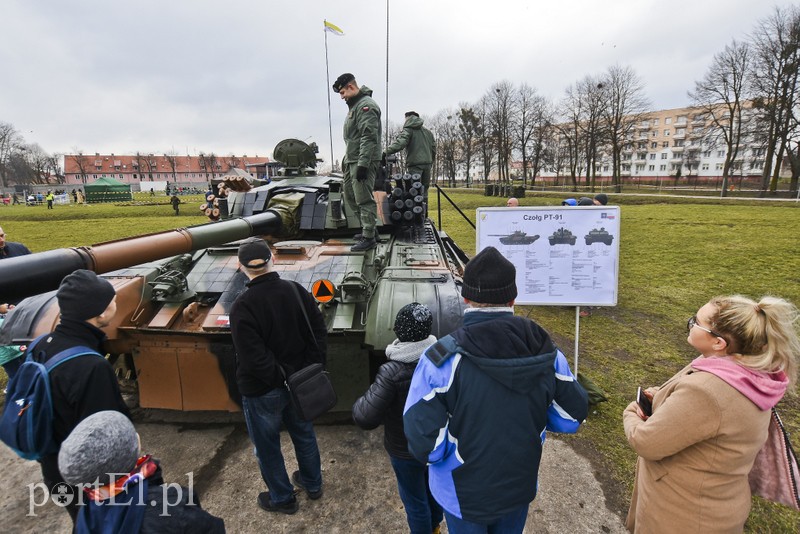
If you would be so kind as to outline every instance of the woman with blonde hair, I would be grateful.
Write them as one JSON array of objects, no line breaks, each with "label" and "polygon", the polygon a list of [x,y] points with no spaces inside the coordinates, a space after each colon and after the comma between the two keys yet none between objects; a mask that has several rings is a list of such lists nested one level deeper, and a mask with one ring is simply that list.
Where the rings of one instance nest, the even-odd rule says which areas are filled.
[{"label": "woman with blonde hair", "polygon": [[646,415],[634,401],[623,412],[624,431],[629,442],[638,455],[634,488],[627,520],[628,529],[635,532],[742,532],[752,504],[748,476],[757,454],[766,441],[772,409],[795,383],[800,342],[796,328],[798,309],[787,300],[765,296],[759,302],[739,295],[713,298],[688,320],[688,341],[701,355],[661,386],[643,392],[652,402],[652,415]]}]

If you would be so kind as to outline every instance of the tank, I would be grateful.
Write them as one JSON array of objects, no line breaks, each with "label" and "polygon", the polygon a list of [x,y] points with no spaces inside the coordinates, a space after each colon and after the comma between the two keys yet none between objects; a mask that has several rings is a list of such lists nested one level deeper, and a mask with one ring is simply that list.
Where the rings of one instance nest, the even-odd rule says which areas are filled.
[{"label": "tank", "polygon": [[548,238],[550,245],[555,245],[564,244],[575,245],[576,243],[577,237],[573,235],[570,231],[563,227],[558,229]]},{"label": "tank", "polygon": [[500,237],[499,241],[505,245],[528,245],[533,243],[541,236],[537,235],[529,236],[525,231],[517,230],[507,235],[490,235],[494,237]]},{"label": "tank", "polygon": [[284,166],[268,185],[257,185],[241,179],[226,179],[225,197],[216,198],[222,218],[216,222],[88,246],[54,250],[0,261],[0,292],[10,301],[24,298],[7,317],[0,334],[0,343],[24,342],[55,328],[59,314],[55,291],[63,277],[79,268],[91,269],[110,281],[117,290],[118,314],[105,330],[108,336],[106,348],[120,370],[137,383],[140,407],[179,410],[239,410],[240,398],[235,381],[235,360],[228,315],[233,302],[245,288],[246,276],[238,270],[238,241],[257,234],[267,240],[273,253],[275,268],[283,279],[295,280],[315,296],[328,328],[328,368],[339,398],[338,411],[350,411],[353,401],[366,390],[379,365],[385,361],[384,348],[396,338],[392,328],[396,313],[403,305],[417,300],[433,310],[433,335],[443,336],[460,326],[464,306],[460,294],[461,276],[468,257],[444,232],[437,231],[429,219],[416,216],[394,225],[389,204],[390,191],[378,190],[373,193],[378,205],[378,247],[365,252],[351,252],[355,234],[361,232],[357,219],[344,205],[342,177],[316,175],[316,147],[291,138],[276,145],[273,155]]},{"label": "tank", "polygon": [[588,234],[584,236],[586,245],[590,245],[594,243],[602,243],[608,246],[612,245],[613,236],[608,233],[602,226],[600,229],[594,229],[590,230]]}]

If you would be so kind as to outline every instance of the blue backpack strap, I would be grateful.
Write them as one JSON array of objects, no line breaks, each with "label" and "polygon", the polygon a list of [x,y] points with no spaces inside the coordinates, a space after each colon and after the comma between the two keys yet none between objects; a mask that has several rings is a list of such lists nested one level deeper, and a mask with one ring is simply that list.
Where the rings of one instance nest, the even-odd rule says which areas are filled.
[{"label": "blue backpack strap", "polygon": [[48,373],[54,368],[62,363],[74,358],[85,355],[95,355],[100,357],[104,357],[95,350],[84,346],[75,346],[60,352],[52,357],[44,363],[45,368]]},{"label": "blue backpack strap", "polygon": [[25,358],[26,361],[34,361],[34,349],[37,344],[43,339],[52,333],[48,332],[37,337],[32,341],[28,344],[25,353],[26,357]]}]

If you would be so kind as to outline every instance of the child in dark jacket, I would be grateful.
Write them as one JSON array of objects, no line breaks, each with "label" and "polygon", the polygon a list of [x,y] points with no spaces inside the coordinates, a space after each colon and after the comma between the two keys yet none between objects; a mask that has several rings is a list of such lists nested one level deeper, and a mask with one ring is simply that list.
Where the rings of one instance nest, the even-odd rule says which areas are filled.
[{"label": "child in dark jacket", "polygon": [[78,518],[75,529],[77,533],[127,534],[150,533],[182,533],[225,534],[224,520],[211,515],[202,509],[192,489],[173,484],[164,484],[158,462],[149,455],[140,456],[139,437],[129,419],[118,411],[101,411],[91,415],[78,424],[62,444],[58,456],[58,467],[65,481],[82,489]]},{"label": "child in dark jacket", "polygon": [[431,334],[432,318],[430,310],[422,304],[415,302],[402,307],[397,314],[394,329],[397,339],[385,349],[389,361],[380,367],[373,383],[364,395],[357,400],[353,407],[353,419],[359,427],[370,430],[384,423],[384,444],[397,478],[399,494],[404,505],[411,534],[423,534],[438,533],[443,514],[441,506],[433,499],[428,486],[427,466],[414,458],[409,451],[403,427],[403,411],[414,370],[423,351],[437,341]]}]

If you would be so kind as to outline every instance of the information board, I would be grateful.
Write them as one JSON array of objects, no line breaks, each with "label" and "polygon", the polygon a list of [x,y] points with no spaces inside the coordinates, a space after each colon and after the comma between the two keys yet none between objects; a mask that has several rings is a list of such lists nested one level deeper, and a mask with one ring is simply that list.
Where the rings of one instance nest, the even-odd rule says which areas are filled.
[{"label": "information board", "polygon": [[618,206],[598,206],[576,207],[555,207],[477,208],[476,251],[492,245],[516,266],[518,295],[516,303],[528,305],[612,306],[617,304],[618,286],[620,226],[620,211]]}]

